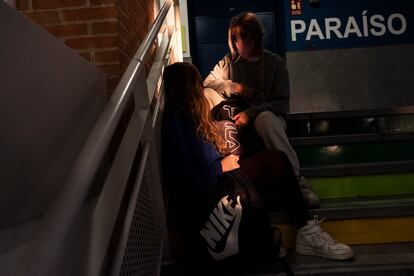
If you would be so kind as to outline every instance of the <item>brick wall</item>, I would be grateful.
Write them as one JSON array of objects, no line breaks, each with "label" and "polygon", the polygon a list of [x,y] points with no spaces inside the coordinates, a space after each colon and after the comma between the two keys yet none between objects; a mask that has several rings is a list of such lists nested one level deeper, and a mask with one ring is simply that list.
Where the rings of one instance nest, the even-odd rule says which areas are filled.
[{"label": "brick wall", "polygon": [[16,0],[16,8],[33,20],[50,33],[63,41],[66,45],[75,50],[83,57],[96,65],[106,73],[108,82],[108,87],[110,91],[116,86],[120,77],[148,31],[148,27],[154,21],[154,0],[148,0],[27,0]]}]

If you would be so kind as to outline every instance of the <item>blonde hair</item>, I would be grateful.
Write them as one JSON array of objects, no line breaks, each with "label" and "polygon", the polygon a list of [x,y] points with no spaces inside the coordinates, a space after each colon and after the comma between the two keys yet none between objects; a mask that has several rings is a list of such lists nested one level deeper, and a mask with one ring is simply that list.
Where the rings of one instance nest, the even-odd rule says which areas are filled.
[{"label": "blonde hair", "polygon": [[186,62],[177,62],[165,68],[163,77],[164,81],[164,87],[166,99],[166,109],[180,110],[188,114],[192,117],[196,127],[196,133],[199,138],[205,141],[213,144],[216,149],[221,153],[225,153],[225,145],[223,139],[218,135],[217,130],[211,119],[209,105],[204,95],[201,75],[195,66]]},{"label": "blonde hair", "polygon": [[255,14],[250,12],[246,12],[236,16],[232,18],[228,30],[228,44],[230,51],[231,56],[233,60],[237,59],[239,56],[236,48],[234,44],[235,38],[244,38],[249,37],[254,40],[255,46],[255,50],[259,53],[263,53],[263,42],[264,30],[259,20]]}]

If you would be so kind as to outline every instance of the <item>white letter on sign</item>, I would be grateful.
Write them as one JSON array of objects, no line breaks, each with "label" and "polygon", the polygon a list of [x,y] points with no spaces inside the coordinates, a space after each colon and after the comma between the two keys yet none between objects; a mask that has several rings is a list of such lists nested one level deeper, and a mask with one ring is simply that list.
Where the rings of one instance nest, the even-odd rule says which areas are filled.
[{"label": "white letter on sign", "polygon": [[373,15],[370,19],[370,21],[371,25],[380,29],[380,30],[377,31],[375,28],[371,28],[370,31],[372,35],[377,36],[382,36],[385,34],[386,30],[386,29],[383,23],[382,22],[384,21],[384,17],[381,15]]},{"label": "white letter on sign", "polygon": [[[387,22],[388,28],[392,34],[397,35],[404,33],[407,27],[406,21],[404,16],[403,15],[398,13],[393,13],[395,14],[391,14]],[[396,30],[393,25],[392,23],[394,19],[395,18],[396,18],[400,19],[401,23],[401,27],[400,30]]]},{"label": "white letter on sign", "polygon": [[[291,23],[291,33],[292,41],[296,41],[296,34],[299,33],[303,33],[305,31],[306,27],[305,22],[301,20],[292,20]],[[298,30],[296,27],[298,24],[300,28]]]},{"label": "white letter on sign", "polygon": [[[326,37],[327,39],[331,39],[331,31],[333,31],[338,38],[343,38],[342,34],[340,33],[339,29],[341,26],[341,22],[339,18],[325,18]],[[333,23],[335,24],[330,24]]]},{"label": "white letter on sign", "polygon": [[352,16],[348,18],[348,21],[345,29],[344,36],[346,38],[348,37],[350,33],[354,33],[357,34],[358,37],[362,37],[361,31],[360,30],[358,26],[354,17]]},{"label": "white letter on sign", "polygon": [[317,35],[321,40],[324,39],[323,33],[322,32],[316,19],[312,19],[310,23],[306,38],[306,40],[310,40],[312,36]]}]

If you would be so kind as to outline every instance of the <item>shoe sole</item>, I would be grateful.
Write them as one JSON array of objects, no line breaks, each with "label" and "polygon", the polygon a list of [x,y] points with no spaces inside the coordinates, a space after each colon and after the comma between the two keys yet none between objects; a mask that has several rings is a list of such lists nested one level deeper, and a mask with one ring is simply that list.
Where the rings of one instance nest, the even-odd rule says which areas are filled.
[{"label": "shoe sole", "polygon": [[316,256],[322,257],[327,259],[336,260],[345,260],[353,258],[355,255],[355,253],[354,252],[350,252],[342,254],[333,255],[324,253],[325,252],[317,251],[315,249],[303,247],[296,247],[296,253],[301,255]]}]

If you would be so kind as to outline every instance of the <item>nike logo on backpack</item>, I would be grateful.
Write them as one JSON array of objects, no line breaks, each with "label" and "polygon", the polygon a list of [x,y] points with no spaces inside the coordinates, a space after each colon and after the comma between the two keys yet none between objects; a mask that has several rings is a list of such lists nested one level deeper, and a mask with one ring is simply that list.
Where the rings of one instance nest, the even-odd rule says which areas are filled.
[{"label": "nike logo on backpack", "polygon": [[228,196],[224,196],[213,210],[200,233],[209,245],[208,249],[212,257],[216,260],[221,260],[225,258],[236,254],[239,252],[238,243],[238,231],[242,214],[242,206],[240,202],[240,196],[237,196],[236,206],[232,207],[233,200],[228,201]]}]

